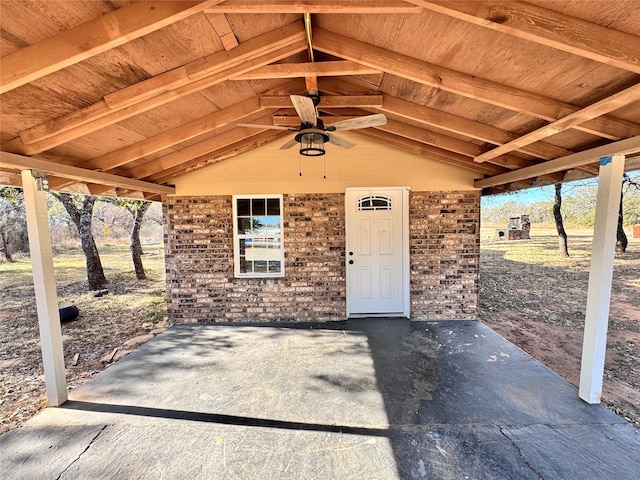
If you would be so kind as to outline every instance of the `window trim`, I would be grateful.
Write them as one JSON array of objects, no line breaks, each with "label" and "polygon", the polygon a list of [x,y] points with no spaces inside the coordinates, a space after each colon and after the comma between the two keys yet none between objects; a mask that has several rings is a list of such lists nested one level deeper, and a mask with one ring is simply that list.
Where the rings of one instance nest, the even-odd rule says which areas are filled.
[{"label": "window trim", "polygon": [[[282,194],[252,194],[248,195],[232,195],[232,202],[233,240],[234,278],[281,278],[285,276],[284,229],[284,203]],[[245,235],[238,234],[238,223],[237,200],[253,200],[256,199],[278,199],[280,206],[280,234]],[[280,272],[272,273],[251,272],[247,273],[240,272],[240,261],[239,240],[246,237],[253,238],[279,238],[280,250],[280,255],[278,259],[281,263],[281,267]]]}]

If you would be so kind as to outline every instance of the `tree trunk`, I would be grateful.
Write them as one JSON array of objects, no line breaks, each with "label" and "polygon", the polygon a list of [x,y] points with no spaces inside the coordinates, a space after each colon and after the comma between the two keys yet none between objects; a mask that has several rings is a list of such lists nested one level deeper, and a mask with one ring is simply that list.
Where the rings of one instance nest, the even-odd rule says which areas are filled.
[{"label": "tree trunk", "polygon": [[81,239],[82,248],[86,258],[86,266],[88,283],[91,290],[96,290],[106,287],[107,281],[103,269],[96,244],[92,234],[92,221],[93,209],[96,199],[94,196],[85,196],[81,210],[77,208],[70,194],[60,193],[59,197],[77,228]]},{"label": "tree trunk", "polygon": [[142,280],[146,278],[141,256],[143,255],[143,252],[140,240],[140,230],[144,216],[151,203],[149,202],[139,204],[135,211],[133,227],[131,232],[130,241],[130,247],[137,280]]},{"label": "tree trunk", "polygon": [[1,231],[3,232],[0,232],[0,236],[2,237],[2,241],[4,254],[5,257],[8,262],[13,262],[13,258],[12,256],[9,238],[5,231]]},{"label": "tree trunk", "polygon": [[624,222],[623,203],[624,193],[621,193],[617,227],[617,240],[616,244],[615,251],[619,253],[625,253],[628,245],[628,239],[624,230],[623,226]]},{"label": "tree trunk", "polygon": [[558,235],[559,247],[560,252],[563,257],[569,257],[567,235],[564,229],[563,221],[561,212],[562,200],[561,190],[563,184],[559,183],[555,185],[555,193],[553,210],[554,218]]}]

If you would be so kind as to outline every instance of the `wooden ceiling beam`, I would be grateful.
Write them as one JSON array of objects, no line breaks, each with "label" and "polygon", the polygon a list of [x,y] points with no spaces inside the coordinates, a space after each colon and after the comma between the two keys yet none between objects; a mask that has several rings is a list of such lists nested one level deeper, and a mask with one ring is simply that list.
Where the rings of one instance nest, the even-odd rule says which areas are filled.
[{"label": "wooden ceiling beam", "polygon": [[[448,151],[467,156],[472,158],[476,156],[473,152],[483,152],[485,149],[478,145],[473,143],[411,125],[393,120],[388,120],[386,124],[376,127],[377,130],[388,132],[396,135],[440,148]],[[494,162],[500,166],[510,169],[515,169],[530,165],[534,162],[510,154],[507,158],[502,158],[500,163]]]},{"label": "wooden ceiling beam", "polygon": [[[273,116],[272,119],[274,125],[296,128],[300,126],[300,119],[296,114],[289,115],[285,115],[279,114]],[[325,126],[329,126],[334,123],[340,121],[355,119],[360,117],[362,115],[333,115],[331,116],[323,116],[319,117],[323,120]]]},{"label": "wooden ceiling beam", "polygon": [[[500,145],[519,138],[517,134],[462,117],[394,97],[384,93],[382,106],[372,111],[390,114],[428,126],[434,127],[495,145]],[[538,158],[547,160],[565,156],[574,152],[542,141],[519,149],[524,153]],[[327,91],[332,94],[343,93],[353,93],[354,89],[343,79],[322,79],[320,85],[322,92]]]},{"label": "wooden ceiling beam", "polygon": [[225,14],[219,13],[221,14],[211,14],[207,15],[208,20],[216,32],[222,43],[224,48],[228,51],[238,46],[239,43]]},{"label": "wooden ceiling beam", "polygon": [[520,137],[512,141],[488,151],[476,157],[474,161],[479,162],[487,161],[498,157],[504,154],[518,149],[554,135],[566,130],[577,126],[591,119],[602,115],[634,102],[640,100],[640,83],[564,117],[559,120]]},{"label": "wooden ceiling beam", "polygon": [[235,123],[254,120],[250,116],[263,110],[257,97],[253,97],[244,101],[200,118],[192,120],[172,129],[164,131],[156,135],[106,154],[78,165],[83,168],[104,170],[105,171],[116,168],[141,158],[158,152],[198,136]]},{"label": "wooden ceiling beam", "polygon": [[[118,122],[227,80],[237,75],[282,59],[306,49],[306,42],[302,25],[294,23],[245,42],[230,52],[219,52],[184,66],[187,78],[184,84],[175,89],[173,73],[160,74],[171,84],[165,92],[158,86],[163,82],[155,77],[124,89],[127,93],[120,97],[121,104],[112,104],[111,109],[104,100],[93,105],[35,127],[19,132],[24,146],[11,146],[30,154],[36,154]],[[159,92],[154,96],[147,98],[144,85],[149,85]]]},{"label": "wooden ceiling beam", "polygon": [[16,173],[8,171],[0,171],[0,186],[12,186],[21,187],[22,185],[21,177],[20,173]]},{"label": "wooden ceiling beam", "polygon": [[154,193],[175,193],[175,189],[157,184],[119,176],[56,163],[41,159],[19,155],[2,151],[0,154],[0,167],[18,169],[22,170],[29,169],[41,171],[45,173],[73,180],[79,182],[98,184],[114,187],[127,188],[139,191],[144,191]]},{"label": "wooden ceiling beam", "polygon": [[219,149],[242,140],[256,135],[264,131],[258,128],[238,127],[177,151],[156,159],[151,160],[143,164],[130,168],[120,168],[113,171],[120,175],[124,175],[135,178],[145,178],[180,165],[200,156],[207,155]]},{"label": "wooden ceiling beam", "polygon": [[592,163],[602,157],[617,154],[622,155],[637,154],[640,150],[640,135],[588,150],[585,150],[571,155],[499,175],[480,180],[475,180],[475,186],[479,188],[483,188],[520,181],[547,174],[571,169]]},{"label": "wooden ceiling beam", "polygon": [[586,21],[528,3],[499,0],[487,1],[447,1],[408,0],[418,6],[461,20],[579,56],[640,74],[640,37]]},{"label": "wooden ceiling beam", "polygon": [[[361,107],[381,107],[383,104],[383,95],[336,95],[334,96],[321,96],[319,108],[338,108]],[[264,95],[260,97],[260,105],[264,108],[292,108],[292,103],[289,96],[276,96]]]},{"label": "wooden ceiling beam", "polygon": [[160,183],[170,183],[175,177],[206,166],[228,159],[255,149],[278,140],[288,135],[289,132],[266,130],[244,140],[229,145],[204,155],[192,159],[175,167],[168,169],[162,171],[149,177],[148,180]]},{"label": "wooden ceiling beam", "polygon": [[[352,61],[425,85],[500,107],[549,121],[554,121],[580,110],[579,107],[547,97],[435,65],[331,32],[317,27],[314,31],[314,45],[317,50],[348,60]],[[624,138],[633,135],[640,134],[640,125],[624,120],[611,117],[602,117],[581,124],[578,129],[610,139]]]},{"label": "wooden ceiling beam", "polygon": [[243,13],[247,14],[264,13],[329,13],[378,14],[401,13],[420,13],[423,9],[406,1],[388,0],[299,0],[294,2],[287,0],[253,0],[249,2],[238,0],[227,0],[221,4],[212,5],[204,10],[208,13]]},{"label": "wooden ceiling beam", "polygon": [[[372,112],[387,113],[419,123],[497,145],[519,138],[516,134],[461,117],[403,100],[384,94],[382,107],[368,110]],[[538,142],[518,149],[522,152],[542,160],[549,160],[569,155],[575,152],[544,142]],[[342,79],[322,79],[322,91],[328,91],[333,94],[340,92],[351,93],[353,89],[349,82]],[[521,168],[533,164],[533,162],[514,156],[498,157],[492,163],[511,169]],[[598,175],[598,169],[590,166],[576,167],[590,175]]]},{"label": "wooden ceiling beam", "polygon": [[[162,28],[201,11],[212,2],[199,0],[200,1],[139,1],[84,23],[39,42],[0,58],[0,94],[16,88],[74,64]],[[220,0],[213,0],[218,4]]]},{"label": "wooden ceiling beam", "polygon": [[268,65],[248,72],[244,74],[234,77],[233,80],[253,80],[260,79],[293,78],[314,76],[318,77],[325,76],[360,75],[373,74],[377,74],[381,71],[350,61],[328,61],[324,62],[290,63]]}]

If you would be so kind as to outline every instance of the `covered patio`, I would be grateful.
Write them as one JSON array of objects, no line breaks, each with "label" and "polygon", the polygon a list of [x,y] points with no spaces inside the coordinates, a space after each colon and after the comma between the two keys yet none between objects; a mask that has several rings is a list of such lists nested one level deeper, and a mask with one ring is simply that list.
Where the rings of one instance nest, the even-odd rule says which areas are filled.
[{"label": "covered patio", "polygon": [[[0,184],[24,188],[48,400],[51,407],[23,427],[0,437],[2,468],[12,478],[569,478],[635,478],[639,437],[632,427],[599,405],[606,346],[614,241],[622,174],[640,166],[639,2],[464,2],[412,1],[240,2],[234,0],[65,2],[0,0],[2,39]],[[481,324],[471,320],[477,311],[480,196],[598,176],[600,180],[579,392]],[[163,201],[167,212],[168,303],[173,320],[206,324],[176,326],[68,396],[45,194],[47,190]],[[367,221],[385,213],[373,201],[385,201],[398,234],[372,265],[387,275],[390,294],[403,308],[354,310],[359,315],[399,313],[416,321],[373,319],[340,323],[305,322],[346,318],[351,315],[354,241],[366,229],[348,231],[347,190],[385,188],[398,190],[384,197],[369,191],[370,217],[349,217]],[[265,274],[247,254],[256,239],[278,247]],[[270,325],[207,325],[223,318],[218,312],[230,312],[243,321],[271,318]],[[302,139],[320,129],[322,159],[308,159]],[[238,206],[249,201],[276,207],[238,214]],[[250,232],[269,216],[278,228],[267,233]],[[387,252],[396,262],[388,269],[378,258]],[[358,131],[334,137],[336,128]],[[354,196],[351,205],[367,206]]]},{"label": "covered patio", "polygon": [[61,407],[47,409],[22,427],[0,437],[0,469],[5,479],[32,478],[222,478],[451,479],[636,478],[640,436],[632,426],[600,405],[589,405],[579,399],[575,388],[481,323],[473,321],[412,322],[400,319],[364,319],[329,323],[176,325],[69,395],[71,400]]}]

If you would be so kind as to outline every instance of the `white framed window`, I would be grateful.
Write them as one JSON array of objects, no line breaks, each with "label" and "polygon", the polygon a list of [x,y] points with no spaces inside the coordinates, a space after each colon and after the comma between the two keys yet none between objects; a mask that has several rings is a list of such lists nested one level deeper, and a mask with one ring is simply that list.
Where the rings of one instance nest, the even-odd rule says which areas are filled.
[{"label": "white framed window", "polygon": [[252,277],[256,278],[284,276],[284,249],[283,226],[283,195],[233,195],[234,248],[234,267],[235,277]]}]

